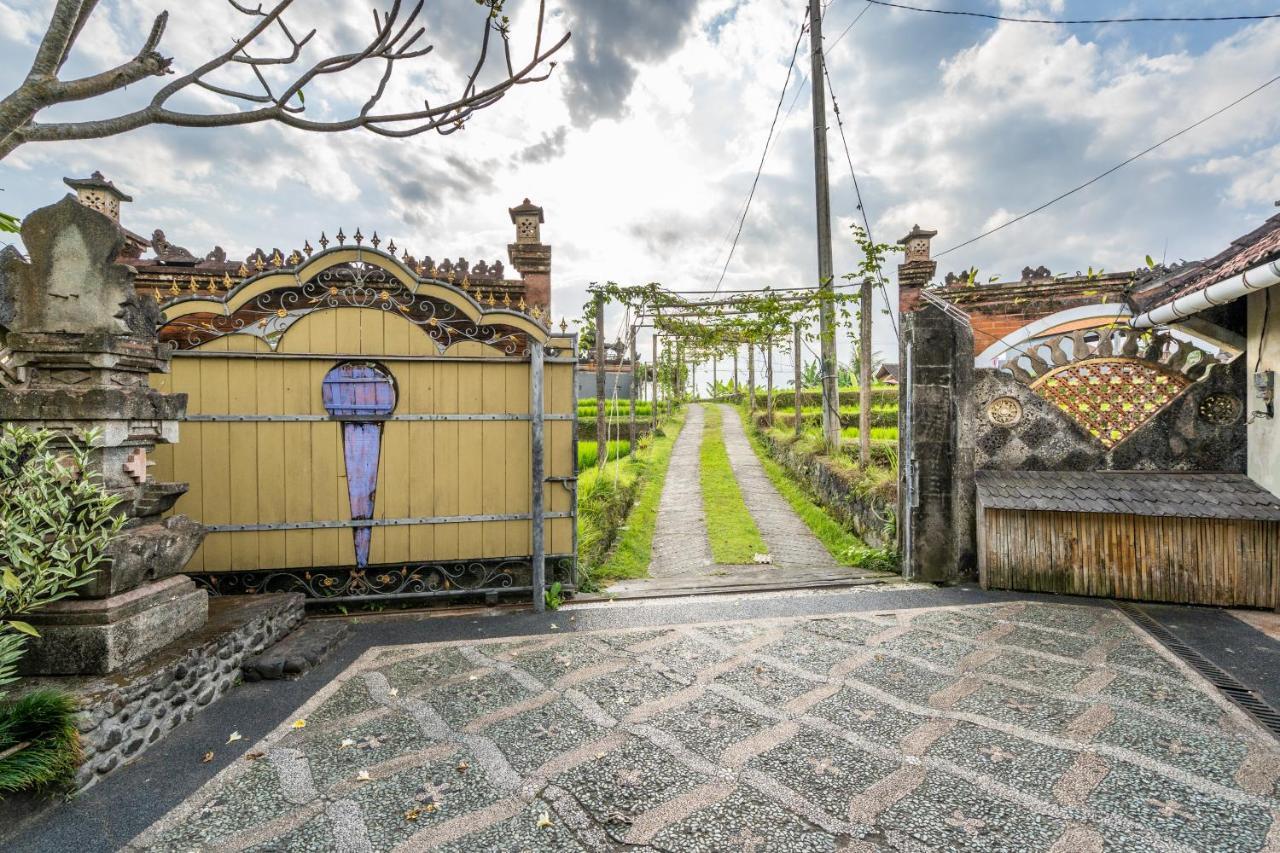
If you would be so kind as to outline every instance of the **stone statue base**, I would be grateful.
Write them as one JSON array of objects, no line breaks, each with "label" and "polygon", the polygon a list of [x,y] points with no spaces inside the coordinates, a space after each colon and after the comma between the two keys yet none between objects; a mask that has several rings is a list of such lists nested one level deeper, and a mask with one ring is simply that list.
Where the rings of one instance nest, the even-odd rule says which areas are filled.
[{"label": "stone statue base", "polygon": [[104,675],[119,671],[205,624],[208,612],[208,594],[186,576],[177,575],[103,598],[82,598],[64,599],[30,616],[29,620],[40,632],[40,637],[27,639],[25,653],[18,664],[22,675]]}]

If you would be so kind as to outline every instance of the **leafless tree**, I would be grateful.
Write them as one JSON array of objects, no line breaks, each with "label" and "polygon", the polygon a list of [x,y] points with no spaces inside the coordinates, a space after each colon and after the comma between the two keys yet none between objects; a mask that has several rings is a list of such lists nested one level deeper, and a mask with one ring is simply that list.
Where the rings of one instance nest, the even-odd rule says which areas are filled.
[{"label": "leafless tree", "polygon": [[[389,137],[406,137],[432,130],[445,135],[463,128],[473,112],[494,104],[516,85],[546,80],[556,63],[548,60],[570,39],[568,33],[544,48],[545,0],[539,0],[533,51],[528,63],[518,68],[512,58],[508,17],[502,14],[505,0],[476,0],[485,15],[478,57],[458,97],[449,103],[420,105],[403,111],[383,111],[378,108],[397,63],[420,59],[433,51],[434,45],[422,43],[426,28],[417,24],[426,0],[418,0],[406,13],[400,0],[393,0],[388,11],[373,10],[373,36],[360,51],[323,58],[304,68],[300,57],[317,30],[313,29],[298,38],[284,16],[294,0],[276,0],[266,8],[227,0],[236,12],[246,17],[248,29],[223,52],[167,83],[140,109],[103,119],[44,123],[36,120],[41,111],[56,105],[95,99],[152,77],[173,75],[172,59],[157,52],[168,21],[168,11],[160,13],[136,56],[119,66],[77,79],[58,78],[71,50],[97,6],[99,0],[56,0],[52,18],[24,82],[0,102],[0,160],[24,143],[108,137],[154,124],[193,127],[220,127],[273,121],[306,131],[335,132],[361,128]],[[382,64],[380,81],[355,115],[333,120],[307,118],[305,98],[306,87],[325,77],[347,71],[366,62]],[[181,92],[199,88],[231,100],[236,105],[226,112],[193,112],[170,108],[167,104]],[[506,69],[502,79],[481,89],[479,80],[497,37]],[[263,43],[274,36],[288,46],[273,56]],[[272,84],[283,68],[296,70],[290,82]],[[252,85],[242,86],[226,79],[238,69]]]}]

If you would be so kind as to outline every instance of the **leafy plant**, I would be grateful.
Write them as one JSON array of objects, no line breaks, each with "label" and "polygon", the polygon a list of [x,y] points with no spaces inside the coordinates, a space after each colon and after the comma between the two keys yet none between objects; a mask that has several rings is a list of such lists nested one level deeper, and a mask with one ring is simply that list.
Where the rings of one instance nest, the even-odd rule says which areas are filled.
[{"label": "leafy plant", "polygon": [[37,629],[19,617],[67,597],[90,580],[107,557],[106,549],[125,520],[115,510],[121,498],[108,492],[91,473],[90,446],[97,436],[91,432],[79,440],[67,439],[59,433],[6,424],[0,434],[0,540],[0,687],[15,680],[17,662],[27,636],[39,636]]},{"label": "leafy plant", "polygon": [[0,794],[15,792],[48,785],[71,777],[81,760],[80,743],[75,721],[78,710],[75,698],[53,691],[44,690],[30,693],[0,708]]},{"label": "leafy plant", "polygon": [[556,581],[544,590],[544,600],[548,609],[557,611],[564,602],[562,582]]}]

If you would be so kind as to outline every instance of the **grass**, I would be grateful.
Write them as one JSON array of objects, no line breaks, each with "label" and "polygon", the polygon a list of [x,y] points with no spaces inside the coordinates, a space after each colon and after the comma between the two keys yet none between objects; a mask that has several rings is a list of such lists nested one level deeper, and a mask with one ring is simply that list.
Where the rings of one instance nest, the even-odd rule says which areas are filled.
[{"label": "grass", "polygon": [[[592,565],[584,560],[584,573],[593,589],[608,581],[647,576],[659,503],[674,443],[683,423],[683,414],[679,413],[662,425],[662,434],[642,438],[640,452],[634,456],[608,465],[603,476],[611,480],[611,468],[619,467],[619,477],[631,476],[635,485],[633,503],[613,531],[615,537],[611,549],[598,557],[598,564]],[[591,491],[601,476],[594,471],[581,473],[579,488]],[[582,521],[585,517],[580,515],[580,546],[583,540]]]},{"label": "grass", "polygon": [[756,554],[767,554],[768,550],[746,505],[731,467],[723,439],[722,414],[717,406],[706,407],[706,420],[700,451],[702,495],[711,549],[714,561],[719,564],[739,565],[752,563]]},{"label": "grass", "polygon": [[[599,461],[598,442],[587,440],[578,440],[578,466],[580,471],[590,468],[595,468]],[[620,459],[629,453],[629,443],[625,440],[609,440],[608,445],[608,454],[607,461],[612,461]]]},{"label": "grass", "polygon": [[0,795],[45,787],[70,780],[81,760],[79,735],[75,723],[78,704],[73,697],[53,691],[41,690],[0,705]]},{"label": "grass", "polygon": [[896,560],[884,549],[873,548],[827,513],[791,475],[785,468],[771,458],[762,444],[759,432],[754,429],[748,429],[748,438],[768,477],[775,487],[837,562],[841,565],[886,571],[896,570]]},{"label": "grass", "polygon": [[[899,432],[897,427],[873,427],[870,429],[872,441],[889,441],[896,442],[899,437]],[[858,427],[847,427],[841,430],[842,436],[847,439],[856,440],[860,437],[860,431]]]}]

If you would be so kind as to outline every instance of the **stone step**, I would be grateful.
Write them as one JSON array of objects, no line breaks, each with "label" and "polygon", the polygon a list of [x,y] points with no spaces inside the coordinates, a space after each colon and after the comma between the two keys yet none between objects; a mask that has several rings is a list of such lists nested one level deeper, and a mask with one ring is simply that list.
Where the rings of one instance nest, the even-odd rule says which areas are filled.
[{"label": "stone step", "polygon": [[246,662],[243,667],[244,681],[275,680],[296,678],[321,663],[351,632],[351,624],[345,620],[309,620],[284,639]]}]

